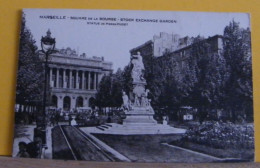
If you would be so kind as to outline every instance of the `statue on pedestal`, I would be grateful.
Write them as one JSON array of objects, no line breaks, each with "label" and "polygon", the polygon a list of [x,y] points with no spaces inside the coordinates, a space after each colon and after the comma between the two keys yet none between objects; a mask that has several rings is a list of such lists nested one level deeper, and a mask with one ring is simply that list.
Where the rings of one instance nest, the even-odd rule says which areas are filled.
[{"label": "statue on pedestal", "polygon": [[143,124],[151,126],[155,126],[157,123],[157,121],[153,119],[154,111],[151,105],[150,104],[151,100],[148,98],[149,90],[145,88],[147,84],[144,76],[145,70],[142,57],[138,51],[136,55],[132,55],[131,57],[132,71],[131,69],[132,84],[132,88],[129,93],[130,97],[130,99],[128,99],[128,97],[124,91],[122,97],[123,101],[123,105],[122,106],[126,115],[126,117],[123,122],[123,125],[127,126],[132,127],[133,124],[139,124],[142,128]]}]

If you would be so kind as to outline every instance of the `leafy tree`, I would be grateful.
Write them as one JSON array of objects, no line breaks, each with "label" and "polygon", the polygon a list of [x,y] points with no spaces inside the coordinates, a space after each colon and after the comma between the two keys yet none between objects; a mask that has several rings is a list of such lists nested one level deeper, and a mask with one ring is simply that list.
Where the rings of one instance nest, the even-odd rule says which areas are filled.
[{"label": "leafy tree", "polygon": [[96,95],[96,105],[99,107],[110,107],[111,105],[111,101],[112,95],[111,97],[112,83],[112,75],[106,75],[108,76],[104,76],[101,80],[99,86],[98,91]]},{"label": "leafy tree", "polygon": [[189,100],[192,106],[198,108],[198,115],[201,122],[207,117],[209,111],[213,108],[219,105],[217,102],[220,99],[219,94],[220,89],[222,80],[222,73],[225,68],[224,60],[220,58],[222,58],[220,54],[211,53],[212,49],[209,43],[201,38],[202,37],[198,37],[194,39],[194,43],[192,46],[191,53],[192,57],[189,58],[190,66],[194,68],[195,73],[191,73],[195,76],[196,81],[192,90]]},{"label": "leafy tree", "polygon": [[122,89],[128,94],[131,92],[133,88],[132,83],[132,79],[131,74],[132,66],[130,63],[126,66],[125,67],[122,73]]},{"label": "leafy tree", "polygon": [[37,51],[37,47],[34,40],[32,35],[29,29],[26,27],[25,14],[23,14],[22,19],[20,37],[19,60],[18,64],[17,81],[16,97],[16,101],[18,104],[31,105],[40,105],[42,102],[42,93],[44,76],[43,75],[44,69],[41,60],[39,59],[39,55]]},{"label": "leafy tree", "polygon": [[122,99],[123,81],[124,83],[123,77],[123,73],[121,69],[120,70],[119,68],[115,74],[111,74],[103,77],[99,85],[98,91],[96,95],[96,100],[97,106],[102,107],[120,107],[122,104]]},{"label": "leafy tree", "polygon": [[244,29],[239,27],[239,23],[232,21],[224,30],[224,56],[226,60],[228,69],[230,73],[226,90],[227,93],[226,98],[226,103],[234,121],[235,121],[239,114],[243,116],[245,113],[248,117],[252,117],[253,113],[253,108],[252,110],[253,105],[252,88],[252,76],[251,53],[251,43],[250,34],[251,34],[249,29]]},{"label": "leafy tree", "polygon": [[113,82],[112,80],[111,96],[112,99],[110,100],[112,101],[111,106],[114,107],[119,107],[121,106],[123,102],[122,98],[123,84],[123,71],[119,68],[116,73],[112,75],[112,78]]}]

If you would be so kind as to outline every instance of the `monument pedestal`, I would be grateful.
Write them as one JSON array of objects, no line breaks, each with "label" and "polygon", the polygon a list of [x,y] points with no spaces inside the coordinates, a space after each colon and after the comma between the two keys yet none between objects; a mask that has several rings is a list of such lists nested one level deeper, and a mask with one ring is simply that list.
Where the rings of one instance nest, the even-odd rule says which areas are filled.
[{"label": "monument pedestal", "polygon": [[126,119],[124,119],[123,124],[125,126],[132,125],[136,125],[140,126],[145,125],[156,125],[157,123],[157,121],[153,119],[154,112],[152,108],[150,107],[132,107],[132,109],[128,111],[124,112],[126,113]]}]

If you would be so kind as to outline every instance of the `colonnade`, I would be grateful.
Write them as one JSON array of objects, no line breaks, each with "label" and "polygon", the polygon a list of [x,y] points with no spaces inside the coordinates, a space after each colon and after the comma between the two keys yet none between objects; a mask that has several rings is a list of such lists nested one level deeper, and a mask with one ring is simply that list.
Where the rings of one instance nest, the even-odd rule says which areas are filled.
[{"label": "colonnade", "polygon": [[37,107],[36,106],[28,105],[19,104],[15,104],[15,112],[27,112],[31,113],[37,111]]},{"label": "colonnade", "polygon": [[97,72],[80,70],[67,69],[59,68],[54,68],[50,67],[49,70],[49,76],[50,86],[56,88],[66,88],[73,89],[92,90],[96,90],[100,81],[101,77],[101,73]]}]

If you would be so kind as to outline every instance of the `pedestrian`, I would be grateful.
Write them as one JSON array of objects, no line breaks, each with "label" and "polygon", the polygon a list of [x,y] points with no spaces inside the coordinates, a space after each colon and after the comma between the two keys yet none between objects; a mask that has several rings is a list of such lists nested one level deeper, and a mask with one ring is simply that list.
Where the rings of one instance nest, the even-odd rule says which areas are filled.
[{"label": "pedestrian", "polygon": [[30,158],[30,156],[28,152],[27,151],[27,144],[25,142],[21,141],[20,143],[19,141],[19,151],[16,156],[17,157],[26,158]]},{"label": "pedestrian", "polygon": [[31,158],[39,158],[41,157],[42,145],[42,139],[38,137],[37,138],[36,136],[34,141],[29,143],[27,146],[27,151],[30,155]]}]

